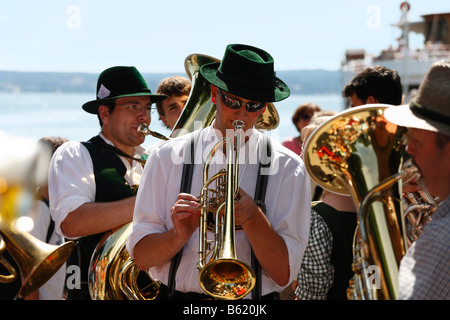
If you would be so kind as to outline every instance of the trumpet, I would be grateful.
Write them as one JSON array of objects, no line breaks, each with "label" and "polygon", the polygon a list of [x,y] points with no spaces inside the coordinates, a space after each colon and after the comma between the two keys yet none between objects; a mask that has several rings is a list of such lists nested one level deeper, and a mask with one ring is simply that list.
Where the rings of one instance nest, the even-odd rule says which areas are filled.
[{"label": "trumpet", "polygon": [[[199,231],[199,252],[197,266],[199,273],[199,283],[203,290],[213,298],[233,300],[240,299],[252,291],[256,282],[255,271],[245,263],[236,258],[235,239],[234,206],[235,197],[238,191],[238,165],[241,135],[241,131],[245,123],[238,120],[233,123],[236,133],[236,140],[235,151],[230,139],[225,137],[216,143],[206,160],[203,170],[203,185],[200,198],[201,212]],[[211,200],[209,196],[209,192],[222,196],[218,203],[215,215],[215,230],[214,247],[209,262],[205,264],[207,255],[206,248],[208,243],[207,236],[207,216],[210,208]],[[227,161],[227,171],[223,169],[211,177],[208,176],[209,165],[216,151],[225,144],[227,153],[234,161]],[[215,182],[216,186],[212,190],[209,186]]]}]

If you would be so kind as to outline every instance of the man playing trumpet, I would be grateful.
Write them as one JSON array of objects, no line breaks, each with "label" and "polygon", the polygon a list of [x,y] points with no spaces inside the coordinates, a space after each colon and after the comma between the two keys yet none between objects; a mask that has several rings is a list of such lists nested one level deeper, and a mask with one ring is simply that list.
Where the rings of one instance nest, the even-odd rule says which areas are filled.
[{"label": "man playing trumpet", "polygon": [[[128,240],[127,248],[137,265],[142,269],[149,269],[152,277],[161,281],[159,298],[184,299],[210,298],[202,290],[197,269],[200,213],[198,196],[202,190],[204,160],[219,140],[226,135],[233,142],[235,131],[233,124],[237,119],[243,122],[242,134],[244,138],[239,149],[237,182],[239,187],[234,206],[236,250],[238,259],[256,270],[256,287],[248,297],[272,299],[295,278],[308,240],[310,208],[310,184],[302,159],[253,127],[259,117],[265,112],[268,102],[280,101],[291,95],[288,86],[274,75],[274,60],[265,50],[245,45],[227,45],[222,62],[203,65],[200,70],[201,75],[211,84],[211,98],[217,109],[216,118],[210,126],[162,143],[150,152],[137,196],[133,220],[133,230]],[[192,179],[182,179],[191,183],[187,192],[180,192],[184,163],[189,162],[185,155],[192,144],[194,140]],[[227,166],[226,154],[220,148],[215,154],[209,166],[210,176]],[[257,181],[260,176],[266,176],[265,191],[258,188],[265,184]],[[263,168],[260,164],[266,164],[264,156],[270,160],[270,166]],[[270,146],[270,153],[266,147],[268,141]],[[213,237],[212,232],[208,232],[209,238]]]}]

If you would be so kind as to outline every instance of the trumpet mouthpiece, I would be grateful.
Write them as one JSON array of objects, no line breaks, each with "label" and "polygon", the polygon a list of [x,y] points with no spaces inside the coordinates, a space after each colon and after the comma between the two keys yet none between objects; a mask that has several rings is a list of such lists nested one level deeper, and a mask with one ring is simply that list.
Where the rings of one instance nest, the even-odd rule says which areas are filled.
[{"label": "trumpet mouthpiece", "polygon": [[236,120],[233,122],[233,126],[235,129],[236,130],[242,129],[245,125],[245,122],[241,120]]}]

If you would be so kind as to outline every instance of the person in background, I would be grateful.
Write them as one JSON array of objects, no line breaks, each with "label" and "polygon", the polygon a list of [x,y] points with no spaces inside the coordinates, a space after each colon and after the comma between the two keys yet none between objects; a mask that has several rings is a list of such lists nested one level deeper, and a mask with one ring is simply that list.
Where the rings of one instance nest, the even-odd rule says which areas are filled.
[{"label": "person in background", "polygon": [[188,78],[176,75],[176,76],[165,78],[161,80],[156,91],[156,94],[165,95],[169,97],[156,103],[156,106],[160,119],[168,129],[173,130],[174,127],[188,99],[191,88],[191,82]]},{"label": "person in background", "polygon": [[431,221],[425,224],[422,234],[412,244],[408,249],[400,264],[399,275],[399,300],[450,300],[450,163],[449,159],[450,155],[450,60],[443,60],[433,64],[419,87],[417,94],[408,105],[390,107],[385,112],[386,119],[394,124],[408,128],[408,142],[406,150],[413,158],[414,164],[418,167],[420,174],[419,182],[425,186],[428,193],[442,199],[438,207],[433,213]]},{"label": "person in background", "polygon": [[302,149],[301,131],[306,125],[310,123],[312,117],[315,112],[321,111],[321,108],[317,105],[313,103],[304,103],[297,108],[294,113],[292,117],[292,122],[298,131],[299,135],[295,137],[289,137],[284,140],[281,144],[287,148],[294,152],[298,155],[301,155]]},{"label": "person in background", "polygon": [[[310,182],[301,159],[262,132],[253,128],[257,120],[267,107],[267,102],[281,101],[291,95],[288,86],[274,75],[274,61],[271,55],[262,49],[242,44],[227,45],[222,62],[202,65],[200,74],[211,84],[211,98],[216,107],[216,117],[210,126],[161,143],[153,149],[144,171],[141,187],[138,193],[133,220],[133,229],[128,239],[127,249],[140,269],[149,269],[151,275],[161,281],[158,299],[211,299],[201,288],[196,267],[198,258],[198,232],[200,217],[198,198],[203,185],[203,170],[205,157],[222,137],[228,137],[234,141],[235,130],[232,123],[237,120],[244,121],[239,163],[238,193],[235,199],[236,251],[240,260],[259,269],[255,276],[260,284],[245,298],[262,299],[277,299],[279,292],[293,281],[299,269],[309,230],[310,204]],[[227,165],[226,153],[219,147],[211,162],[209,177]],[[185,159],[184,151],[194,147],[194,159]],[[193,171],[183,171],[184,164],[192,164]],[[270,166],[262,157],[270,154]],[[259,163],[269,165],[263,172]],[[257,181],[263,177],[267,178],[266,184]],[[181,182],[192,182],[187,189]]]},{"label": "person in background", "polygon": [[378,65],[377,66],[369,67],[365,69],[353,78],[349,83],[345,85],[342,91],[342,95],[350,101],[349,107],[354,107],[367,104],[381,103],[383,104],[400,105],[402,102],[402,88],[401,79],[397,71]]},{"label": "person in background", "polygon": [[[145,149],[141,146],[146,136],[137,131],[140,124],[149,125],[151,120],[150,114],[153,103],[165,99],[165,95],[152,94],[143,77],[134,66],[115,66],[105,70],[99,75],[96,92],[96,99],[82,105],[83,110],[98,117],[100,126],[100,133],[87,142],[69,141],[57,149],[50,163],[49,180],[50,208],[57,232],[68,239],[78,239],[79,243],[66,265],[78,265],[81,271],[81,283],[66,288],[67,299],[90,299],[88,287],[88,271],[90,260],[96,246],[105,232],[116,229],[132,220],[136,194],[143,168],[142,155]],[[68,279],[73,274],[67,274]]]},{"label": "person in background", "polygon": [[[36,192],[36,198],[37,202],[34,221],[34,226],[30,233],[38,239],[47,243],[54,245],[60,245],[64,243],[64,238],[55,232],[54,223],[50,213],[49,204],[48,182],[47,184],[40,186]],[[26,300],[63,300],[64,283],[66,272],[66,268],[65,264],[55,273],[55,275],[51,278],[37,290],[33,292],[24,299]],[[63,143],[68,142],[68,139],[60,137],[49,137],[42,137],[39,141],[46,144],[50,147],[52,155]]]},{"label": "person in background", "polygon": [[[301,267],[293,286],[296,300],[346,300],[349,282],[353,275],[352,267],[353,259],[353,238],[357,222],[356,208],[350,196],[337,194],[324,189],[320,200],[312,203],[311,210],[311,223],[309,240],[301,263]],[[329,120],[332,116],[320,116],[313,119],[302,131],[302,136],[306,141],[314,130],[321,124]]]}]

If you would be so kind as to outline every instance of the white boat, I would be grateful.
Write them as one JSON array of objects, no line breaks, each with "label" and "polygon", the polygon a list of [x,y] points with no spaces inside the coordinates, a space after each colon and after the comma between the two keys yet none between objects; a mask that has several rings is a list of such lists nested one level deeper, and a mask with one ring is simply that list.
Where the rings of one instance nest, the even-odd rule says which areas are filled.
[{"label": "white boat", "polygon": [[[422,15],[422,21],[412,22],[408,21],[408,14],[410,7],[409,2],[403,2],[400,7],[401,13],[401,17],[398,23],[392,26],[402,29],[402,36],[397,39],[397,48],[391,46],[376,55],[369,54],[363,49],[354,49],[346,50],[345,55],[340,68],[341,74],[341,81],[342,87],[353,79],[356,75],[367,67],[377,65],[382,65],[388,68],[397,70],[401,78],[403,89],[405,96],[404,103],[407,103],[414,94],[428,70],[434,62],[443,59],[450,59],[450,12],[444,13],[438,13]],[[425,37],[424,47],[412,50],[409,46],[409,36],[410,32],[421,34]]]}]

